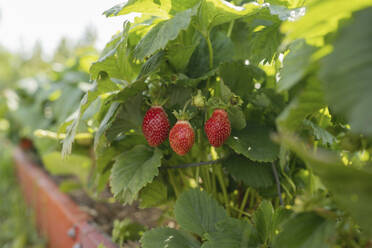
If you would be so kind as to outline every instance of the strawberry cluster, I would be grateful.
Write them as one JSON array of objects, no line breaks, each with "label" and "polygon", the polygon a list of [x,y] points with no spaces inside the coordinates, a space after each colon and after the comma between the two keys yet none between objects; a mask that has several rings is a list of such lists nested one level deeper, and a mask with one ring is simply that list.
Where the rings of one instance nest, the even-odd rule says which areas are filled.
[{"label": "strawberry cluster", "polygon": [[[194,143],[195,137],[194,129],[192,127],[190,123],[187,119],[180,118],[171,130],[167,114],[161,106],[153,106],[146,113],[142,125],[142,129],[145,137],[149,145],[154,147],[158,146],[165,141],[169,133],[169,139],[170,145],[174,152],[181,156],[187,154],[191,149]],[[215,147],[221,147],[223,144],[231,134],[231,125],[226,111],[222,109],[215,109],[211,117],[205,122],[204,129],[210,144]]]}]

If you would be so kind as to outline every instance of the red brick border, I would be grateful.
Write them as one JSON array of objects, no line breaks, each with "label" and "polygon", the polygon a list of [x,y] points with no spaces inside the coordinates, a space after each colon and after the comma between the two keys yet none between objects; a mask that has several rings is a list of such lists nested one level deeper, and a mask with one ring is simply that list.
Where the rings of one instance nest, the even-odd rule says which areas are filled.
[{"label": "red brick border", "polygon": [[59,191],[58,187],[43,170],[33,163],[21,149],[17,148],[14,152],[13,156],[17,171],[18,178],[21,186],[22,191],[27,203],[33,208],[36,214],[36,218],[37,226],[40,231],[48,240],[48,247],[53,248],[96,248],[99,244],[103,244],[108,248],[117,248],[117,246],[111,241],[109,237],[99,231],[94,225],[90,224],[91,218],[84,212],[65,194]]}]

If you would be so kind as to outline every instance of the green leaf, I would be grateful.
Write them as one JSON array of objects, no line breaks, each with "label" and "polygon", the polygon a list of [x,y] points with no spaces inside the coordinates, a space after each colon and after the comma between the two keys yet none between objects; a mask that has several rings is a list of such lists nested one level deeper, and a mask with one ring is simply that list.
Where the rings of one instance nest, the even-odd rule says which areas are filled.
[{"label": "green leaf", "polygon": [[247,186],[258,188],[265,188],[270,186],[274,184],[274,179],[272,171],[271,164],[267,163],[260,163],[254,162],[240,155],[231,156],[226,160],[222,163],[227,170],[237,181],[241,181]]},{"label": "green leaf", "polygon": [[289,54],[284,58],[283,63],[283,67],[280,73],[280,79],[278,83],[278,90],[281,91],[288,90],[298,83],[305,75],[308,70],[311,60],[311,56],[316,50],[314,47],[307,45],[304,40],[298,40],[294,42],[289,46]]},{"label": "green leaf", "polygon": [[240,220],[228,217],[230,218],[223,220],[217,224],[217,231],[206,234],[207,241],[203,244],[202,248],[233,248],[258,247],[259,244],[256,232],[252,226],[248,221]]},{"label": "green leaf", "polygon": [[230,122],[231,122],[231,126],[233,129],[240,130],[244,129],[246,125],[246,121],[245,116],[243,112],[240,107],[236,106],[234,106],[227,109],[227,110]]},{"label": "green leaf", "polygon": [[166,203],[167,199],[167,186],[160,180],[155,180],[140,191],[140,203],[139,208],[144,208],[155,207]]},{"label": "green leaf", "polygon": [[101,192],[106,188],[108,181],[109,183],[109,178],[112,166],[114,162],[114,158],[122,151],[118,151],[114,146],[107,147],[106,143],[104,138],[101,138],[101,141],[100,141],[95,149],[96,159],[96,166],[94,172],[94,180],[97,192]]},{"label": "green leaf", "polygon": [[148,0],[130,0],[126,2],[116,5],[113,7],[105,11],[104,14],[108,17],[113,16],[124,15],[134,13],[139,13],[147,15],[156,16],[166,18],[170,17],[169,16],[168,11],[170,10],[169,1],[165,0],[159,1]]},{"label": "green leaf", "polygon": [[101,56],[97,62],[93,63],[90,69],[90,73],[92,78],[96,79],[101,72],[104,72],[108,74],[110,78],[122,79],[130,82],[136,78],[138,74],[140,69],[140,65],[134,62],[133,54],[129,47],[128,40],[130,28],[130,24],[127,22],[125,22],[123,31],[118,38],[114,39],[113,44],[107,44],[108,48],[104,51],[105,53]]},{"label": "green leaf", "polygon": [[316,139],[322,141],[320,142],[324,145],[331,145],[335,143],[336,141],[336,137],[335,137],[325,129],[308,120],[304,120],[304,125],[311,128],[313,132]]},{"label": "green leaf", "polygon": [[[186,70],[188,76],[192,78],[197,78],[205,76],[212,71],[209,66],[209,53],[207,44],[205,39],[201,39],[200,43],[192,55]],[[210,37],[212,45],[213,53],[213,67],[216,68],[222,63],[234,60],[233,59],[233,45],[231,39],[227,37],[225,33],[220,31],[215,31],[217,32],[212,32]]]},{"label": "green leaf", "polygon": [[239,18],[255,14],[262,6],[258,4],[254,3],[247,3],[242,6],[237,6],[231,3],[226,1],[214,0],[205,0],[201,2],[197,21],[198,29],[204,34],[202,35],[207,36],[208,32],[215,26],[232,21]]},{"label": "green leaf", "polygon": [[172,8],[171,7],[170,13],[173,14],[193,7],[201,1],[199,0],[171,0],[171,4]]},{"label": "green leaf", "polygon": [[149,231],[145,232],[141,239],[141,243],[143,248],[165,247],[170,248],[200,248],[200,243],[194,238],[190,235],[181,230],[179,230],[168,228],[156,228]]},{"label": "green leaf", "polygon": [[137,145],[132,149],[121,154],[116,160],[111,173],[111,179],[110,183],[112,192],[116,198],[125,203],[132,203],[136,198],[140,190],[154,179],[159,173],[158,169],[161,165],[162,154],[160,150],[156,149],[153,150],[146,146],[142,145]]},{"label": "green leaf", "polygon": [[190,97],[192,94],[192,90],[193,89],[184,87],[180,84],[175,84],[177,85],[170,85],[169,88],[169,92],[167,92],[167,96],[169,99],[166,104],[166,106],[168,109],[177,108],[175,107],[182,108],[185,103]]},{"label": "green leaf", "polygon": [[358,224],[362,227],[365,234],[370,236],[372,233],[372,220],[366,217],[372,215],[372,209],[370,208],[372,201],[370,194],[372,190],[372,173],[368,170],[363,170],[350,166],[345,166],[335,154],[322,150],[318,148],[316,152],[309,150],[309,146],[304,144],[296,138],[288,134],[283,133],[280,137],[280,141],[290,149],[293,151],[311,167],[315,174],[319,176],[323,184],[328,188],[336,202],[340,207],[348,211]]},{"label": "green leaf", "polygon": [[201,36],[198,31],[193,28],[189,27],[187,30],[181,31],[176,39],[168,43],[167,50],[167,58],[172,67],[178,72],[185,72],[190,59],[197,46],[198,46],[202,37]]},{"label": "green leaf", "polygon": [[227,215],[223,207],[219,205],[217,201],[211,197],[212,196],[205,192],[198,189],[193,189],[185,192],[180,195],[175,205],[175,214],[177,222],[182,228],[188,231],[202,236],[206,233],[212,232],[216,230],[216,224],[227,217]]},{"label": "green leaf", "polygon": [[235,62],[225,63],[220,66],[220,75],[224,82],[235,94],[240,96],[243,98],[247,98],[252,92],[254,88],[255,81],[253,80],[259,81],[263,80],[266,76],[262,70],[255,66],[251,65],[244,65],[243,61],[233,61]]},{"label": "green leaf", "polygon": [[283,230],[277,237],[274,243],[274,247],[279,248],[325,248],[330,247],[326,241],[331,238],[330,236],[334,228],[334,223],[323,218],[312,212],[304,212],[299,214],[298,214],[292,218],[284,225]]},{"label": "green leaf", "polygon": [[125,103],[121,105],[114,118],[111,124],[107,129],[105,133],[109,141],[113,141],[119,134],[124,134],[132,129],[135,130],[141,130],[142,123],[144,114],[142,112],[142,95],[138,94],[137,96],[129,98]]},{"label": "green leaf", "polygon": [[113,120],[113,117],[117,111],[120,105],[119,103],[115,102],[110,105],[110,106],[104,117],[101,121],[97,131],[94,138],[94,148],[96,149],[98,145],[102,135],[110,127]]},{"label": "green leaf", "polygon": [[283,36],[280,32],[279,28],[281,23],[276,23],[271,25],[263,27],[257,31],[252,33],[248,41],[249,61],[254,64],[257,64],[263,61],[263,63],[271,63],[278,55],[278,48],[282,42]]},{"label": "green leaf", "polygon": [[132,97],[136,96],[147,89],[147,86],[143,79],[140,79],[128,85],[122,90],[115,95],[112,100],[114,101],[125,102]]},{"label": "green leaf", "polygon": [[137,59],[141,60],[148,56],[153,54],[157,51],[165,48],[169,41],[176,39],[179,34],[182,30],[186,30],[189,26],[191,19],[197,12],[197,6],[195,7],[184,11],[177,14],[172,18],[168,20],[161,22],[151,29],[143,38],[137,45],[135,49],[135,55]]},{"label": "green leaf", "polygon": [[302,0],[267,0],[264,2],[270,3],[272,5],[280,5],[285,6],[291,8],[295,8],[300,7],[302,6],[304,1]]},{"label": "green leaf", "polygon": [[85,112],[92,103],[99,97],[104,94],[118,90],[118,86],[108,78],[107,77],[101,78],[94,81],[94,85],[92,90],[88,91],[84,96],[81,101],[78,109],[75,114],[73,121],[63,123],[63,126],[67,125],[66,136],[62,143],[63,144],[62,149],[62,156],[64,157],[71,153],[72,144],[73,144],[79,123],[81,119]]},{"label": "green leaf", "polygon": [[164,61],[165,53],[164,51],[159,51],[159,52],[150,57],[146,62],[142,65],[141,70],[137,78],[137,79],[144,78],[149,75],[155,72],[160,66]]},{"label": "green leaf", "polygon": [[123,247],[124,242],[128,241],[129,240],[133,241],[137,241],[141,238],[141,234],[146,231],[146,227],[136,222],[133,222],[131,219],[127,218],[123,219],[125,220],[121,220],[115,219],[113,225],[114,226],[112,232],[112,241],[113,241],[121,247]]},{"label": "green leaf", "polygon": [[311,44],[322,45],[324,41],[324,37],[328,34],[338,29],[340,20],[350,17],[353,12],[372,5],[372,2],[368,1],[331,0],[325,1],[323,0],[313,0],[309,1],[306,1],[306,15],[294,22],[286,22],[282,27],[282,31],[288,34],[287,40],[292,40],[304,38]]},{"label": "green leaf", "polygon": [[331,108],[337,113],[344,115],[349,122],[353,132],[360,133],[372,136],[372,117],[369,113],[372,105],[372,86],[371,82],[372,74],[371,68],[372,64],[372,31],[369,26],[372,21],[372,7],[354,14],[353,23],[341,30],[334,44],[334,51],[325,58],[324,58],[320,72],[321,77],[325,83],[326,96]]},{"label": "green leaf", "polygon": [[276,122],[279,128],[284,128],[290,130],[295,130],[302,126],[304,120],[308,115],[313,113],[324,107],[325,107],[324,100],[324,91],[322,85],[317,78],[310,78],[306,83],[304,88],[290,103],[282,112],[277,118]]},{"label": "green leaf", "polygon": [[[67,119],[77,108],[76,106],[78,106],[83,95],[83,92],[79,89],[78,89],[74,86],[67,84],[68,85],[64,85],[59,89],[61,93],[61,94],[58,99],[52,102],[51,105],[51,110],[55,118],[57,123],[61,123]],[[94,93],[92,90],[90,94],[88,94],[89,100],[88,98],[88,104],[85,104],[84,108],[90,105],[94,97],[94,101],[97,97],[97,89]],[[95,87],[96,84],[94,82],[93,87]],[[89,102],[90,99],[91,102]]]},{"label": "green leaf", "polygon": [[105,136],[101,136],[95,150],[96,158],[96,165],[94,173],[95,181],[97,187],[97,191],[101,191],[104,190],[108,182],[112,166],[114,163],[115,159],[118,155],[124,151],[132,149],[134,146],[147,143],[143,135],[130,134],[123,137],[121,137],[120,141],[109,144],[109,143]]},{"label": "green leaf", "polygon": [[279,146],[272,142],[270,135],[273,131],[271,128],[263,126],[256,124],[251,123],[247,124],[246,128],[240,131],[233,131],[230,137],[226,142],[236,153],[241,154],[253,161],[266,162],[271,162],[275,160],[278,156],[279,152]]},{"label": "green leaf", "polygon": [[272,229],[272,227],[273,223],[272,223],[274,215],[274,210],[272,205],[269,201],[265,200],[260,204],[260,205],[255,212],[253,217],[257,230],[258,236],[259,236],[262,243],[267,243],[267,241],[271,240],[273,227]]}]

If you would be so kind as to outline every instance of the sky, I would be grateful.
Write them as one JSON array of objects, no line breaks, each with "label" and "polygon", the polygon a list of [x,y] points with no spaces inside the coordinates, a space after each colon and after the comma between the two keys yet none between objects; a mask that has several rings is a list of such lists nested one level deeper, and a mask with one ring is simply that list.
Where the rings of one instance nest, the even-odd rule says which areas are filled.
[{"label": "sky", "polygon": [[21,50],[26,52],[31,50],[35,46],[35,42],[40,41],[44,51],[52,53],[63,36],[76,42],[83,35],[87,27],[93,27],[98,35],[97,48],[102,49],[107,41],[109,41],[112,35],[122,28],[123,21],[125,20],[123,16],[107,18],[101,14],[106,10],[126,0],[26,0],[0,0],[0,44],[11,51],[16,52]]}]

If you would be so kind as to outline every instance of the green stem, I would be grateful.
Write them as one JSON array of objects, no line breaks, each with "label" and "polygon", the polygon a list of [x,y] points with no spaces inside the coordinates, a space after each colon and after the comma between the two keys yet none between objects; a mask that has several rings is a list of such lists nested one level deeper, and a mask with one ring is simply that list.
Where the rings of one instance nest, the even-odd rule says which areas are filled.
[{"label": "green stem", "polygon": [[212,71],[213,67],[213,49],[209,34],[208,35],[206,38],[205,36],[207,44],[208,45],[209,57],[209,66]]},{"label": "green stem", "polygon": [[215,170],[212,166],[212,172],[213,172],[211,176],[213,177],[211,178],[212,184],[212,188],[213,194],[217,199],[217,192],[216,179],[216,175]]},{"label": "green stem", "polygon": [[252,209],[254,205],[255,195],[255,191],[252,189],[250,196],[249,205],[249,209]]},{"label": "green stem", "polygon": [[180,192],[175,182],[175,180],[173,172],[172,172],[168,170],[169,179],[172,186],[175,192],[177,199],[178,197],[180,193]]},{"label": "green stem", "polygon": [[182,111],[182,115],[184,115],[186,110],[188,106],[191,102],[191,99],[190,99],[185,103],[184,107]]},{"label": "green stem", "polygon": [[239,212],[238,219],[240,219],[242,215],[243,212],[244,214],[244,210],[247,202],[250,189],[251,188],[247,188],[247,190],[246,190],[241,204],[240,209],[241,212]]},{"label": "green stem", "polygon": [[239,213],[239,216],[244,215],[248,217],[252,217],[251,214],[250,214],[235,207],[231,206],[231,209]]},{"label": "green stem", "polygon": [[195,178],[197,187],[199,187],[199,179],[200,171],[200,167],[196,167]]},{"label": "green stem", "polygon": [[214,193],[210,191],[214,191],[212,189],[211,181],[210,180],[210,176],[208,170],[209,166],[202,168],[203,178],[204,185],[206,189],[207,192],[212,193]]},{"label": "green stem", "polygon": [[225,203],[225,207],[228,215],[230,215],[230,209],[229,198],[223,175],[223,172],[221,166],[218,166],[215,171],[216,173],[217,178],[222,189],[224,199]]},{"label": "green stem", "polygon": [[233,31],[234,23],[235,22],[233,19],[230,23],[227,34],[227,37],[231,37],[232,29]]}]

